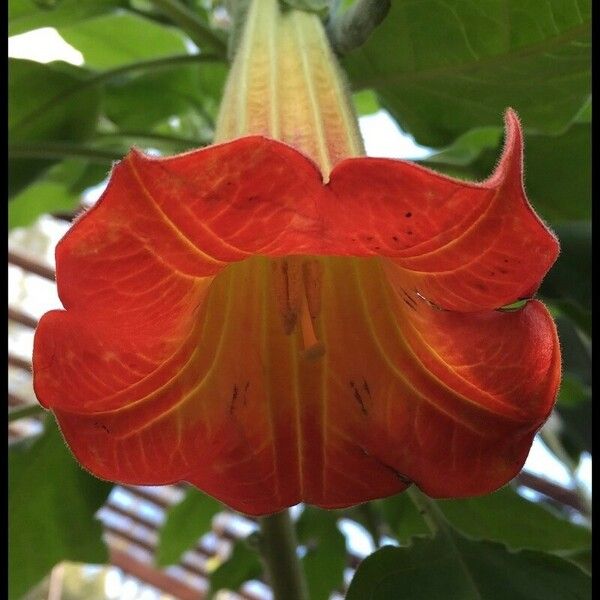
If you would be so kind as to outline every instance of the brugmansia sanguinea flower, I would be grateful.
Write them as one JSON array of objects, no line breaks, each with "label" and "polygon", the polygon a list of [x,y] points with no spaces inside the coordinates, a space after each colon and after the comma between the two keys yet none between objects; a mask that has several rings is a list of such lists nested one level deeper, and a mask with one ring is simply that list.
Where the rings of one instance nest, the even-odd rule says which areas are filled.
[{"label": "brugmansia sanguinea flower", "polygon": [[464,183],[399,160],[364,158],[353,112],[318,17],[298,11],[280,13],[276,0],[253,1],[227,86],[218,125],[216,145],[170,158],[150,158],[134,150],[114,168],[108,187],[97,205],[81,217],[57,247],[57,285],[65,310],[48,312],[39,323],[34,348],[35,389],[41,403],[53,411],[77,460],[98,477],[132,484],[163,484],[185,480],[244,513],[265,514],[303,501],[324,507],[341,507],[402,491],[411,481],[432,497],[479,495],[501,487],[521,469],[535,434],[551,411],[560,377],[560,359],[555,327],[544,305],[534,300],[511,312],[496,309],[533,295],[558,254],[558,242],[535,215],[522,190],[522,133],[515,113],[507,111],[505,150],[494,174],[481,184]]}]

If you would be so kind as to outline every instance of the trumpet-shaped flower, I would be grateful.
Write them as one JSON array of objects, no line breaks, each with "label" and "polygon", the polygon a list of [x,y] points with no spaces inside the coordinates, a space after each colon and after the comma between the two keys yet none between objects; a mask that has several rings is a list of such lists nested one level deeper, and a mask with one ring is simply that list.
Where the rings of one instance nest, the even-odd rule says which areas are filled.
[{"label": "trumpet-shaped flower", "polygon": [[505,149],[494,174],[484,183],[460,182],[404,161],[364,157],[355,117],[318,17],[298,11],[280,12],[276,0],[253,1],[224,95],[215,145],[173,157],[155,159],[133,150],[115,167],[101,200],[75,223],[56,250],[58,291],[65,310],[51,311],[40,320],[34,347],[34,386],[40,402],[53,411],[74,454],[85,467],[101,478],[132,484],[163,484],[186,480],[243,513],[266,514],[302,501],[325,507],[341,507],[392,494],[413,483],[433,497],[485,494],[503,485],[521,469],[534,436],[552,409],[560,376],[560,353],[554,324],[544,305],[534,299],[512,312],[497,309],[533,295],[558,254],[558,242],[536,216],[522,189],[522,134],[516,114],[507,110]]}]

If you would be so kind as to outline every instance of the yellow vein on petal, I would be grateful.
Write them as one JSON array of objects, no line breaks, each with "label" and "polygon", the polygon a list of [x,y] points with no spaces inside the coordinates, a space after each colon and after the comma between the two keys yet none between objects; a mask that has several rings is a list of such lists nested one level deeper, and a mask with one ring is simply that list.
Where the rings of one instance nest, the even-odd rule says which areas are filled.
[{"label": "yellow vein on petal", "polygon": [[129,167],[141,190],[144,196],[149,200],[150,204],[162,218],[163,222],[167,225],[170,230],[175,233],[176,237],[183,241],[186,246],[193,250],[193,253],[199,256],[204,260],[216,265],[223,266],[227,265],[228,263],[215,258],[203,252],[186,236],[181,231],[171,220],[168,216],[161,208],[143,182],[138,171],[132,161],[128,160],[125,164]]}]

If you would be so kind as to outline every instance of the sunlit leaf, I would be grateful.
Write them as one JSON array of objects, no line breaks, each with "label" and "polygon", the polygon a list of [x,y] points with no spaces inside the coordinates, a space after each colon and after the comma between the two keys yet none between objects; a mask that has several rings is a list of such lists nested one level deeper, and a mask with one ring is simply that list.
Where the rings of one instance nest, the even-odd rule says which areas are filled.
[{"label": "sunlit leaf", "polygon": [[201,536],[210,530],[213,516],[223,508],[219,502],[195,489],[191,488],[186,490],[185,498],[167,512],[166,522],[161,529],[156,556],[157,565],[163,566],[173,564],[179,561],[184,552],[191,549],[198,541]]},{"label": "sunlit leaf", "polygon": [[561,600],[568,598],[583,600],[589,598],[591,593],[591,580],[579,567],[558,557],[540,552],[527,550],[511,553],[503,545],[490,542],[470,540],[453,531],[445,535],[440,533],[434,538],[414,538],[411,546],[405,548],[385,547],[365,559],[358,568],[345,600],[396,600],[422,598],[429,600],[507,600]]},{"label": "sunlit leaf", "polygon": [[590,0],[536,2],[481,0],[475,3],[458,0],[423,0],[418,2],[393,2],[388,16],[363,47],[344,58],[354,88],[370,87],[377,91],[382,103],[397,119],[403,129],[413,135],[423,145],[439,147],[449,144],[459,135],[472,128],[496,125],[499,114],[509,105],[517,110],[529,130],[544,133],[560,133],[570,124],[590,94]]},{"label": "sunlit leaf", "polygon": [[69,560],[90,563],[105,563],[108,559],[106,548],[102,539],[102,527],[94,515],[106,499],[112,486],[91,476],[73,459],[52,419],[47,419],[44,434],[29,447],[10,448],[8,463],[9,475],[8,488],[9,544],[8,548],[9,564],[9,596],[10,600],[19,598],[50,571],[54,565],[63,560]]}]

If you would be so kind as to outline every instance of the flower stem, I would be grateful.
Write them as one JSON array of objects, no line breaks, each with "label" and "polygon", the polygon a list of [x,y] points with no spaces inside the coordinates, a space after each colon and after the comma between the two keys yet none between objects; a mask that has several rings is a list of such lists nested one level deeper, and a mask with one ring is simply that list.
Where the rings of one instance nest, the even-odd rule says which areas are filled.
[{"label": "flower stem", "polygon": [[445,516],[437,505],[435,501],[427,496],[413,484],[406,492],[409,496],[426,523],[433,535],[440,533],[446,535],[449,531],[449,526]]},{"label": "flower stem", "polygon": [[30,143],[14,144],[9,147],[9,155],[13,158],[38,158],[43,159],[60,158],[73,158],[82,159],[101,164],[111,163],[123,157],[121,152],[106,150],[74,144],[57,142],[46,142],[42,143],[32,142]]},{"label": "flower stem", "polygon": [[178,0],[151,0],[151,3],[170,19],[173,23],[177,25],[186,32],[193,41],[201,48],[206,45],[215,50],[224,59],[227,55],[227,44],[219,37],[201,20],[197,16],[194,12],[189,9]]},{"label": "flower stem", "polygon": [[308,600],[307,587],[303,570],[297,555],[297,540],[295,530],[288,509],[275,514],[260,518],[260,538],[259,547],[274,596],[274,600]]}]

